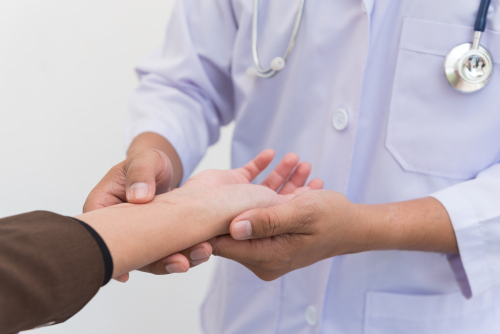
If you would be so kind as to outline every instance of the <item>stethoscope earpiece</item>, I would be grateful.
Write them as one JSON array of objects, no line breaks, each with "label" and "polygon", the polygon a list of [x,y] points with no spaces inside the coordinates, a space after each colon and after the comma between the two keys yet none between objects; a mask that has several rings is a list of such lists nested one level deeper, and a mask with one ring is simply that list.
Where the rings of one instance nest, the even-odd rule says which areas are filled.
[{"label": "stethoscope earpiece", "polygon": [[270,67],[272,70],[277,72],[278,71],[282,70],[285,66],[286,65],[285,60],[281,57],[277,57],[273,59],[270,65]]},{"label": "stethoscope earpiece", "polygon": [[272,60],[272,61],[270,65],[270,69],[266,72],[261,72],[255,67],[254,66],[247,68],[246,73],[246,75],[250,78],[254,79],[258,77],[264,78],[268,78],[273,76],[284,68],[286,64],[284,59],[281,57],[277,57]]}]

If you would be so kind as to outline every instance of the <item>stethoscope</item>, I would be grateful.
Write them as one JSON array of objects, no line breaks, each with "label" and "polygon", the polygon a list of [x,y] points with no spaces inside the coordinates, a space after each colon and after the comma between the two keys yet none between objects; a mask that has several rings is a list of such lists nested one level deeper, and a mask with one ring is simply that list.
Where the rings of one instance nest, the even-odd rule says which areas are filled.
[{"label": "stethoscope", "polygon": [[263,78],[271,78],[284,68],[287,60],[293,50],[300,25],[304,8],[305,0],[300,0],[299,8],[288,46],[283,57],[277,57],[272,60],[270,67],[263,70],[260,64],[257,47],[258,41],[258,24],[259,4],[259,0],[254,0],[252,26],[252,49],[254,66],[248,68],[246,72],[249,77],[254,78],[258,77]]},{"label": "stethoscope", "polygon": [[453,48],[446,57],[444,67],[446,77],[450,85],[459,92],[466,93],[476,92],[486,86],[492,75],[494,66],[491,56],[487,49],[480,45],[481,36],[485,29],[487,21],[487,15],[490,3],[490,0],[481,0],[481,1],[474,28],[474,38],[473,43],[464,43]]},{"label": "stethoscope", "polygon": [[[474,28],[474,38],[473,43],[464,43],[453,48],[446,57],[444,66],[446,77],[451,86],[459,92],[468,93],[474,92],[483,88],[489,81],[493,72],[493,63],[492,58],[488,50],[480,45],[481,36],[485,29],[487,20],[487,14],[491,0],[481,0]],[[254,66],[248,68],[246,74],[252,78],[271,78],[284,68],[287,60],[293,50],[303,14],[304,8],[305,0],[300,0],[299,9],[296,18],[291,37],[286,51],[283,57],[277,57],[272,60],[270,67],[263,69],[260,64],[257,45],[258,43],[258,28],[259,0],[254,0],[252,27],[252,49]]]}]

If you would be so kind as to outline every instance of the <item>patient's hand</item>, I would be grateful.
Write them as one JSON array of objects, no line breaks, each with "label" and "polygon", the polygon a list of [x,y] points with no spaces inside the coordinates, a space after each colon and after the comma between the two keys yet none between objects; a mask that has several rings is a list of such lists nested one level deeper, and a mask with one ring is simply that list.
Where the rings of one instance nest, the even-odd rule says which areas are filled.
[{"label": "patient's hand", "polygon": [[[194,176],[182,187],[172,192],[181,193],[188,198],[197,196],[196,194],[201,192],[212,193],[214,198],[221,198],[221,210],[232,210],[236,215],[248,209],[280,204],[292,198],[296,194],[312,189],[322,189],[323,181],[314,178],[305,188],[304,185],[311,171],[310,163],[304,162],[298,164],[299,160],[298,155],[291,153],[286,155],[283,159],[262,183],[264,187],[250,186],[244,189],[238,186],[230,187],[231,186],[248,184],[268,166],[274,157],[274,150],[265,150],[249,163],[243,167],[231,170],[208,170]],[[190,268],[207,261],[212,251],[210,243],[206,242],[194,249],[190,248],[184,251],[167,257],[140,269],[144,271],[159,275],[177,272],[185,272]],[[219,234],[228,233],[228,224]],[[242,195],[247,196],[248,200],[239,200]],[[241,206],[246,202],[248,207]],[[277,190],[281,196],[276,195]]]},{"label": "patient's hand", "polygon": [[[183,188],[201,185],[212,188],[225,185],[244,184],[248,184],[256,178],[270,163],[273,159],[275,154],[273,150],[269,149],[262,152],[250,162],[241,168],[226,170],[208,170],[200,173],[190,178]],[[277,166],[262,183],[261,185],[276,191],[283,185],[279,193],[284,195],[293,193],[298,188],[303,187],[311,171],[311,167],[309,163],[305,162],[298,164],[299,156],[294,153],[288,153]],[[309,186],[322,186],[322,180],[316,179],[310,182]]]}]

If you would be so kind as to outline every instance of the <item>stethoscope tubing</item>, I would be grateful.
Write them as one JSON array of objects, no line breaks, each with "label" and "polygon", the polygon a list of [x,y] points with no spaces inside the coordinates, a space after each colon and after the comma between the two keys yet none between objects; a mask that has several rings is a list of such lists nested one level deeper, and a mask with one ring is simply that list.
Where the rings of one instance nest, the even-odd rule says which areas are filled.
[{"label": "stethoscope tubing", "polygon": [[[490,55],[488,51],[480,46],[481,36],[485,30],[487,23],[487,17],[491,0],[481,0],[474,26],[475,33],[473,43],[460,45],[452,49],[446,58],[445,63],[445,74],[450,84],[456,89],[463,92],[472,92],[481,89],[488,81],[493,69],[493,63]],[[270,78],[277,74],[285,65],[294,48],[301,23],[305,4],[305,0],[300,0],[299,6],[295,22],[287,48],[283,57],[277,57],[272,61],[270,66],[264,69],[260,63],[258,52],[258,38],[259,0],[254,0],[253,5],[252,30],[252,52],[254,68],[249,68],[248,75],[252,77]],[[455,63],[455,69],[465,65],[464,58],[468,61],[468,65],[475,58],[482,57],[481,61],[486,61],[487,67],[487,75],[484,80],[469,80],[470,73],[464,74],[459,72],[460,79],[454,72],[457,70],[449,71],[454,65],[449,63],[449,59],[457,59],[456,52],[462,52],[463,45],[470,45],[470,51],[466,53],[463,57],[458,57],[457,63]],[[462,81],[462,85],[472,85],[479,82],[484,81],[483,85],[479,87],[468,87],[467,89],[457,86],[458,82],[457,79]]]},{"label": "stethoscope tubing", "polygon": [[[255,68],[257,71],[257,75],[262,78],[268,78],[274,76],[277,72],[270,67],[263,69],[260,64],[258,53],[258,26],[259,4],[259,0],[254,0],[253,12],[252,27],[252,51]],[[286,50],[284,56],[281,58],[286,62],[288,58],[293,51],[298,33],[302,19],[303,14],[304,10],[305,0],[300,0],[299,8],[294,25],[289,43]]]},{"label": "stethoscope tubing", "polygon": [[491,0],[481,0],[476,20],[475,22],[474,31],[477,31],[484,32],[486,27],[487,21],[487,17],[490,4]]}]

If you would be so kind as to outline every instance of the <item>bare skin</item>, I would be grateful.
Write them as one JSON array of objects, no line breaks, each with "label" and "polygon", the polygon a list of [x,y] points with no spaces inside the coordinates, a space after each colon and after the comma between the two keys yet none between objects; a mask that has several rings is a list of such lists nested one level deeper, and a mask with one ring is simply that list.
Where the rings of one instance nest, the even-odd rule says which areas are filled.
[{"label": "bare skin", "polygon": [[[321,191],[307,193],[299,196],[289,203],[271,208],[247,211],[232,221],[231,228],[231,235],[217,237],[202,245],[215,254],[240,262],[249,268],[262,279],[271,280],[293,270],[310,265],[323,259],[341,254],[383,249],[408,250],[449,253],[458,253],[458,247],[451,221],[444,206],[434,198],[425,198],[404,202],[375,205],[363,205],[351,203],[345,196],[333,191]],[[138,137],[131,147],[133,154],[144,154],[144,150],[160,148],[173,161],[179,157],[167,152],[171,146],[162,136],[145,134]],[[86,202],[95,202],[95,198],[112,189],[120,189],[125,193],[128,182],[118,183],[107,176],[102,180],[108,185],[97,190]],[[182,178],[182,172],[174,173],[171,179],[176,180]],[[187,252],[174,255],[178,259],[188,257]],[[251,230],[251,236],[242,235],[243,231]],[[153,165],[145,162],[150,171],[155,169]],[[236,224],[241,221],[250,221],[250,227],[244,223]],[[149,172],[150,177],[156,173]]]},{"label": "bare skin", "polygon": [[280,206],[261,209],[254,209],[244,213],[234,219],[231,225],[231,236],[221,236],[211,240],[215,255],[229,258],[243,264],[263,280],[274,280],[289,272],[338,255],[377,250],[409,250],[446,253],[458,253],[458,246],[451,222],[446,210],[439,201],[430,197],[404,202],[375,205],[353,204],[342,194],[332,191],[322,190],[303,194]]},{"label": "bare skin", "polygon": [[[274,157],[274,150],[265,150],[248,164],[241,168],[225,171],[212,170],[201,173],[190,179],[183,187],[162,195],[158,195],[150,202],[151,206],[158,201],[176,199],[180,196],[187,204],[197,199],[206,200],[201,194],[208,194],[221,187],[231,185],[248,185],[260,173],[267,167]],[[279,195],[275,191],[280,188],[279,196],[293,196],[299,192],[306,190],[322,188],[323,182],[317,179],[311,181],[306,188],[302,188],[310,174],[311,166],[307,163],[298,164],[298,156],[290,154],[281,161],[258,188],[262,192]],[[185,272],[189,268],[207,261],[212,249],[210,244],[200,239],[200,244],[194,246],[190,243],[189,247],[176,254],[168,253],[167,257],[146,265],[140,270],[156,274],[167,274],[175,272]],[[226,192],[219,196],[214,196],[204,205],[199,204],[193,208],[202,207],[207,210],[207,218],[212,209],[208,210],[206,205],[220,209],[220,205],[213,205],[213,200],[223,201],[223,208],[231,204],[234,198],[224,197]],[[104,229],[103,233],[109,234],[108,240],[113,240],[112,235],[124,228],[120,223],[120,228],[113,226],[109,231]],[[150,217],[149,210],[156,211],[149,205],[141,209],[137,208],[135,210],[142,213],[146,217]],[[123,281],[128,279],[128,272],[114,278]],[[87,217],[92,217],[92,213],[102,215],[103,209],[86,213]],[[117,166],[118,171],[112,170],[107,175],[120,174],[121,166]],[[226,227],[220,234],[228,234],[229,220]],[[109,207],[108,212],[114,207],[123,208],[124,204]],[[188,211],[192,210],[189,205],[184,205],[184,209]],[[145,220],[135,217],[132,221],[139,222]],[[197,259],[199,253],[207,256]],[[219,234],[209,236],[207,240]],[[252,195],[254,193],[248,193],[244,196]],[[256,204],[261,200],[256,198]],[[192,198],[185,195],[189,193]],[[135,230],[131,226],[129,230]],[[176,231],[178,235],[182,231]],[[235,211],[230,211],[231,215]],[[96,189],[100,188],[99,184]]]}]

